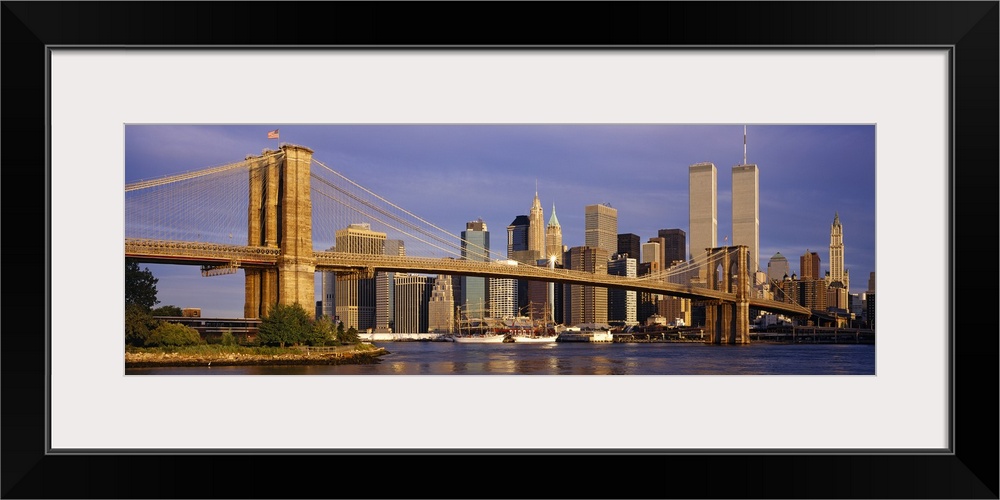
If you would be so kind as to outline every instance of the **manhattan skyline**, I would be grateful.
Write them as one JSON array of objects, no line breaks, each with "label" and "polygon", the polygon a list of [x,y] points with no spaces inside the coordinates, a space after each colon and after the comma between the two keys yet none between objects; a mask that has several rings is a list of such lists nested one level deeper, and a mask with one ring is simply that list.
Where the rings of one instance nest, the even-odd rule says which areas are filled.
[{"label": "manhattan skyline", "polygon": [[[125,130],[125,183],[235,162],[287,142],[313,148],[314,158],[394,203],[457,235],[471,221],[482,218],[490,232],[494,260],[506,258],[506,227],[519,215],[528,215],[536,190],[548,221],[554,203],[563,234],[563,244],[570,248],[584,244],[584,206],[607,203],[618,211],[618,234],[634,233],[645,243],[661,229],[680,228],[690,236],[688,224],[688,166],[709,161],[717,167],[718,245],[732,244],[731,168],[744,162],[744,125],[631,125],[627,124],[501,125],[294,125],[279,123],[247,125],[126,125]],[[852,271],[851,294],[865,291],[868,273],[875,271],[875,125],[757,125],[748,123],[746,162],[758,165],[760,181],[760,268],[766,271],[768,259],[778,251],[789,260],[793,272],[798,273],[798,257],[807,251],[819,253],[822,273],[829,270],[830,225],[837,213],[843,226],[844,268]],[[159,304],[201,308],[205,317],[242,317],[244,295],[243,274],[203,278],[197,266],[144,265],[158,278]],[[267,139],[268,131],[279,129],[279,140]]]}]

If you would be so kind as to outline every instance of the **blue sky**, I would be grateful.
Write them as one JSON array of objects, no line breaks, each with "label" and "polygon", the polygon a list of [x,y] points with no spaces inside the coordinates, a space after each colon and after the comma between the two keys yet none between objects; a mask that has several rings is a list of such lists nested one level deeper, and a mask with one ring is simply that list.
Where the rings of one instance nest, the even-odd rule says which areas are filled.
[{"label": "blue sky", "polygon": [[[277,123],[246,125],[127,125],[125,129],[125,182],[133,182],[233,162],[277,146],[278,141],[266,139],[268,130],[280,129],[280,142],[299,144],[314,150],[313,157],[354,181],[432,223],[457,234],[470,221],[482,217],[490,230],[494,248],[505,249],[507,225],[517,216],[528,213],[536,188],[548,221],[553,203],[563,230],[563,243],[571,247],[584,244],[584,205],[609,203],[618,210],[618,233],[636,233],[644,243],[660,229],[680,228],[688,232],[688,165],[700,162],[714,162],[718,171],[718,241],[731,234],[731,167],[744,161],[744,124],[712,125],[590,125],[293,125]],[[875,125],[759,125],[747,124],[747,162],[759,166],[761,267],[778,251],[788,259],[793,272],[798,272],[799,257],[808,250],[819,253],[823,271],[828,270],[830,225],[838,212],[844,228],[845,268],[851,271],[851,293],[862,293],[875,266],[876,176]],[[243,274],[203,278],[198,267],[146,265],[157,276],[160,305],[201,308],[203,316],[243,316]]]}]

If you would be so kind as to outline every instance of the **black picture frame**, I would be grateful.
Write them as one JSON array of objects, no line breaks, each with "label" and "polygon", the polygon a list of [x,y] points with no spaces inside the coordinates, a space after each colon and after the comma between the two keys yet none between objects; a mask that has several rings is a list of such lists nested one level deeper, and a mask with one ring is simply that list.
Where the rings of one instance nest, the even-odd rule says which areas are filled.
[{"label": "black picture frame", "polygon": [[[996,293],[992,277],[973,267],[997,226],[999,2],[596,2],[542,4],[493,2],[2,2],[3,138],[7,140],[1,156],[9,192],[5,221],[10,239],[3,249],[10,274],[2,339],[2,496],[5,498],[998,498]],[[47,46],[952,47],[952,454],[726,454],[381,453],[342,456],[290,452],[288,454],[47,454],[48,319],[60,312],[49,310]],[[537,481],[518,476],[514,470],[544,471]],[[275,29],[278,23],[294,23],[295,31]],[[500,462],[489,478],[483,464]],[[81,319],[81,335],[94,328]]]}]

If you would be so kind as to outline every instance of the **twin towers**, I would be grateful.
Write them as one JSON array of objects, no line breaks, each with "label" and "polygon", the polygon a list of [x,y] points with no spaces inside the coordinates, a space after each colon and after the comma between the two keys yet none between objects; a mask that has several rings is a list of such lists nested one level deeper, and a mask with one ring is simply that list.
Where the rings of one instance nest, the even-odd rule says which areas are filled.
[{"label": "twin towers", "polygon": [[[718,247],[717,192],[717,171],[714,163],[705,162],[689,165],[689,231],[690,252],[689,259],[696,260],[704,255],[706,249]],[[732,239],[724,238],[723,246],[743,245],[748,247],[749,253],[754,271],[760,271],[759,250],[759,171],[756,164],[747,164],[744,156],[744,163],[732,167]]]}]

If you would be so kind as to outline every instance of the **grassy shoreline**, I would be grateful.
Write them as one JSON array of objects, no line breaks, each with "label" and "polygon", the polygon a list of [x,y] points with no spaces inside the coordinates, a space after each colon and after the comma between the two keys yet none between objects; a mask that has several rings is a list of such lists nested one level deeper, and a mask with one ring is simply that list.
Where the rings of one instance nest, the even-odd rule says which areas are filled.
[{"label": "grassy shoreline", "polygon": [[170,348],[125,348],[125,368],[133,368],[175,366],[249,366],[272,365],[329,365],[352,364],[371,364],[380,362],[379,357],[389,353],[386,349],[368,344],[357,344],[319,350],[302,347],[260,347],[204,345]]}]

